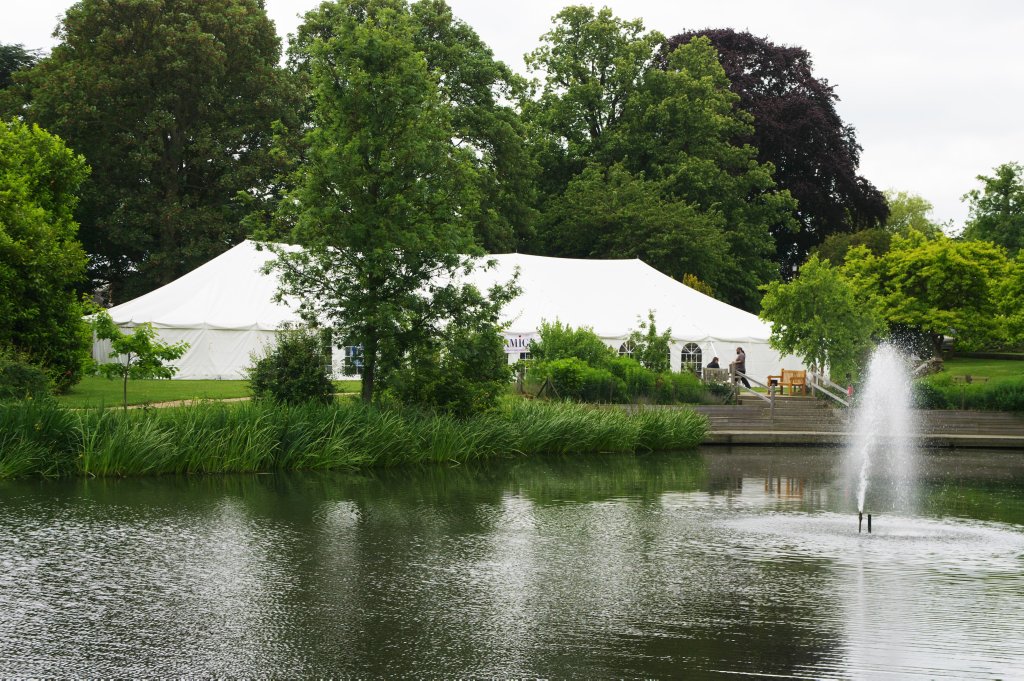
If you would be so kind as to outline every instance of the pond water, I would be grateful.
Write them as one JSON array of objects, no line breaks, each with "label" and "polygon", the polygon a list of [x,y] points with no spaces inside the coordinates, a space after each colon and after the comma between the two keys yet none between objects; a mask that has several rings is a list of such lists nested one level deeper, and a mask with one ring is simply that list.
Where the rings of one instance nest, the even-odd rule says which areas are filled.
[{"label": "pond water", "polygon": [[921,457],[918,514],[900,517],[876,514],[872,534],[858,534],[853,490],[838,485],[838,451],[714,449],[695,454],[538,459],[352,474],[11,482],[0,485],[0,676],[59,676],[662,677],[763,674],[802,678],[1024,678],[1024,452],[945,452]]}]

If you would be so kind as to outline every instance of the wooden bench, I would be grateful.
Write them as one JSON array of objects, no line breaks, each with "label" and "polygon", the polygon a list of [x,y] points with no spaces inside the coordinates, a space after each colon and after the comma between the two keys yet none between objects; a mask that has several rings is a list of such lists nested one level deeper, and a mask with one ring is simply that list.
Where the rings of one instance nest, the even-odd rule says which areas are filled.
[{"label": "wooden bench", "polygon": [[802,393],[806,394],[806,370],[790,370],[782,369],[780,374],[776,375],[768,375],[766,383],[770,386],[779,386],[780,390],[780,394],[784,394],[784,388],[789,386],[791,396],[798,387]]},{"label": "wooden bench", "polygon": [[779,385],[783,392],[787,385],[790,389],[790,395],[794,395],[798,388],[802,394],[806,396],[806,370],[792,370],[782,369]]}]

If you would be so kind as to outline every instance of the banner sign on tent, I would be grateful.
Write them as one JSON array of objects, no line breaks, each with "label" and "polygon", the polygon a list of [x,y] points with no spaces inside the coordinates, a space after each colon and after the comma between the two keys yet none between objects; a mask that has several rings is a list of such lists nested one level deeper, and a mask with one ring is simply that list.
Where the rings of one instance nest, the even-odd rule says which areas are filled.
[{"label": "banner sign on tent", "polygon": [[529,352],[529,347],[530,341],[537,337],[537,334],[518,334],[514,335],[505,335],[505,354],[517,354]]}]

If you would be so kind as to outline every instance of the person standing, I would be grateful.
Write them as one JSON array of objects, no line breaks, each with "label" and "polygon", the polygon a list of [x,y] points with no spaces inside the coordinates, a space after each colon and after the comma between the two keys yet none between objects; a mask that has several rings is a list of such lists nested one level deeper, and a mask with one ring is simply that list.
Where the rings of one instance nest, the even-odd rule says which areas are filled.
[{"label": "person standing", "polygon": [[[733,363],[734,369],[736,371],[744,374],[746,373],[745,360],[746,358],[745,353],[741,347],[737,347],[736,351],[737,353],[736,357]],[[751,387],[745,376],[741,376],[740,379],[747,389]]]}]

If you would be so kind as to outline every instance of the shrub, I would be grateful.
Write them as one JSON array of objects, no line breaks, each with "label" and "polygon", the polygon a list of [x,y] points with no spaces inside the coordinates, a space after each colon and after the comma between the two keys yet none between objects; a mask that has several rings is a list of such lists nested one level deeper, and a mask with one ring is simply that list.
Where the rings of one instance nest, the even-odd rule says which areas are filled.
[{"label": "shrub", "polygon": [[261,357],[253,357],[253,366],[247,370],[247,378],[255,398],[285,404],[300,404],[306,402],[330,402],[333,398],[334,387],[328,374],[330,357],[323,344],[319,334],[301,329],[285,329],[278,333],[276,344]]},{"label": "shrub", "polygon": [[732,399],[734,392],[733,386],[728,383],[709,382],[703,385],[705,393],[724,403]]},{"label": "shrub", "polygon": [[609,369],[592,367],[588,366],[583,374],[583,384],[580,391],[579,399],[586,402],[601,403],[620,403],[626,401],[626,383],[616,376]]},{"label": "shrub", "polygon": [[565,399],[580,399],[585,381],[585,374],[592,368],[584,361],[574,357],[558,359],[546,363],[546,375],[550,377],[559,396]]},{"label": "shrub", "polygon": [[654,390],[654,398],[659,403],[699,403],[704,399],[705,393],[704,385],[695,375],[687,372],[679,373],[664,372],[656,375]]},{"label": "shrub", "polygon": [[972,390],[967,391],[967,407],[973,409],[1020,412],[1024,412],[1024,378],[1013,378],[1000,380],[978,385]]},{"label": "shrub", "polygon": [[512,370],[504,352],[504,340],[496,328],[489,326],[483,329],[449,328],[440,346],[431,353],[416,354],[402,372],[396,373],[388,392],[404,404],[432,407],[456,416],[464,417],[494,408],[511,380]]},{"label": "shrub", "polygon": [[916,381],[913,386],[915,407],[929,409],[964,409],[1018,412],[1024,412],[1024,377],[1006,378],[968,384],[955,383],[949,375],[938,374]]},{"label": "shrub", "polygon": [[0,348],[0,401],[25,399],[32,398],[36,399],[48,395],[53,387],[48,373],[42,368],[29,362],[27,357],[11,350]]},{"label": "shrub", "polygon": [[915,407],[922,409],[943,409],[948,408],[950,404],[946,396],[945,391],[930,381],[922,380],[914,383],[912,393]]},{"label": "shrub", "polygon": [[642,366],[634,360],[626,359],[626,362],[620,363],[623,368],[623,374],[622,378],[625,384],[626,395],[632,402],[642,398],[653,398],[656,381],[656,374]]},{"label": "shrub", "polygon": [[576,358],[594,367],[606,367],[611,360],[616,357],[615,352],[589,328],[584,327],[573,329],[557,320],[552,323],[542,322],[539,332],[539,339],[533,340],[530,345],[530,351],[533,359],[539,362]]},{"label": "shrub", "polygon": [[704,400],[706,393],[704,385],[693,374],[665,372],[658,374],[643,367],[634,360],[623,357],[615,357],[609,363],[609,368],[594,368],[576,358],[571,358],[533,364],[528,373],[528,379],[532,386],[539,387],[546,378],[550,378],[560,398],[579,401],[602,403],[617,403],[647,401],[665,404],[678,403],[698,403]]},{"label": "shrub", "polygon": [[645,368],[658,373],[670,371],[670,354],[671,328],[660,334],[657,332],[656,323],[653,311],[649,311],[647,321],[638,320],[638,329],[629,334],[629,341],[633,346],[633,357]]}]

